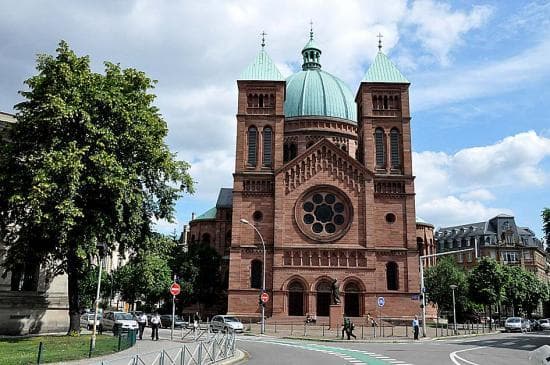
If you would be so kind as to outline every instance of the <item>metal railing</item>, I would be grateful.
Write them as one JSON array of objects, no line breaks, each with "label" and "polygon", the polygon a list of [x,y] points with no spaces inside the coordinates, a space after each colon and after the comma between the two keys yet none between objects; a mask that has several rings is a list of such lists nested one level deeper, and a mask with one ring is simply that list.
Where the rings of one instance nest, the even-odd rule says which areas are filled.
[{"label": "metal railing", "polygon": [[129,356],[111,360],[104,360],[96,364],[100,365],[203,365],[215,363],[235,356],[236,347],[235,335],[232,331],[228,333],[219,333],[203,341],[183,344],[178,347]]}]

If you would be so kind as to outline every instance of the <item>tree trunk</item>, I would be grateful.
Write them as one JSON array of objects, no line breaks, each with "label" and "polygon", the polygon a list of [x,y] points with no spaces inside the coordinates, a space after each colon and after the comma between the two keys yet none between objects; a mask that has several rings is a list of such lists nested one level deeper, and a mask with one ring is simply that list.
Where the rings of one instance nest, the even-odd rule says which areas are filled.
[{"label": "tree trunk", "polygon": [[69,324],[68,335],[79,333],[80,329],[79,294],[80,261],[76,252],[76,248],[70,248],[68,252],[67,259],[68,290],[69,308],[69,316],[70,322]]}]

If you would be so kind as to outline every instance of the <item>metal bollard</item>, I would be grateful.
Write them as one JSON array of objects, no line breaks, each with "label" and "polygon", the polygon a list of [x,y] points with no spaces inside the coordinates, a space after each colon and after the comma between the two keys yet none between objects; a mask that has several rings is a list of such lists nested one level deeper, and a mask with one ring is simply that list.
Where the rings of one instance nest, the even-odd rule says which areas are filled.
[{"label": "metal bollard", "polygon": [[307,332],[307,325],[308,324],[304,323],[304,338],[306,336]]},{"label": "metal bollard", "polygon": [[324,323],[323,325],[322,323],[322,335],[324,338],[325,334]]},{"label": "metal bollard", "polygon": [[364,327],[365,326],[361,325],[361,339],[365,338],[364,337]]},{"label": "metal bollard", "polygon": [[290,333],[292,336],[293,332],[293,325],[291,322],[291,328]]},{"label": "metal bollard", "polygon": [[278,323],[274,322],[274,332],[277,333],[277,324]]},{"label": "metal bollard", "polygon": [[406,323],[405,328],[405,337],[409,338],[408,337],[408,326]]},{"label": "metal bollard", "polygon": [[37,364],[41,364],[42,360],[43,347],[43,343],[42,340],[39,344],[38,354],[37,359]]}]

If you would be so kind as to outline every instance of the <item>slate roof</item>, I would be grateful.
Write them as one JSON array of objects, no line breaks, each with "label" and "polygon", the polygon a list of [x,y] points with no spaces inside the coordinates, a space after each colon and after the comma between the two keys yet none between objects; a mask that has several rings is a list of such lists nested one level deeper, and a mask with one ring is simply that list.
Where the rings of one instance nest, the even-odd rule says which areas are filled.
[{"label": "slate roof", "polygon": [[233,190],[230,188],[221,188],[218,197],[216,205],[216,208],[232,208],[232,198]]},{"label": "slate roof", "polygon": [[363,82],[383,83],[402,83],[411,84],[406,78],[397,68],[389,58],[382,52],[378,52],[373,63],[369,68],[366,73],[364,77]]},{"label": "slate roof", "polygon": [[195,218],[195,221],[204,220],[208,220],[215,219],[217,214],[217,209],[215,206],[207,211]]}]

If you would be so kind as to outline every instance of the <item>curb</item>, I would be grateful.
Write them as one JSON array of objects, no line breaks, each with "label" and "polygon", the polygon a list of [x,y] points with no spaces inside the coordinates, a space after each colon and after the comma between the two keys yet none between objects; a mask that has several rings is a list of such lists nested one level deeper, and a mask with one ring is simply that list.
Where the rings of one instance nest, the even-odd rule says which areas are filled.
[{"label": "curb", "polygon": [[491,332],[480,333],[474,334],[459,335],[451,336],[445,336],[435,337],[431,340],[440,341],[447,339],[456,339],[467,338],[483,336],[488,335],[492,335],[502,333],[501,331],[493,331]]},{"label": "curb", "polygon": [[410,340],[392,339],[381,340],[375,339],[364,339],[348,340],[344,340],[336,338],[331,339],[329,338],[317,338],[309,337],[289,336],[279,337],[279,338],[286,339],[306,341],[317,342],[325,342],[348,343],[412,343],[432,341],[432,338],[428,338],[416,341],[411,339]]},{"label": "curb", "polygon": [[217,364],[224,365],[229,365],[236,364],[240,363],[249,359],[249,355],[246,351],[242,350],[236,349],[235,354],[231,359],[224,360],[220,362],[215,363]]}]

